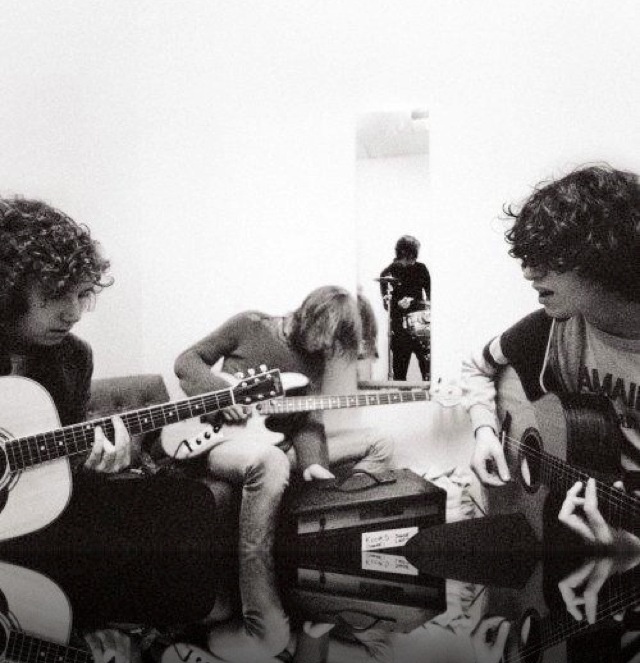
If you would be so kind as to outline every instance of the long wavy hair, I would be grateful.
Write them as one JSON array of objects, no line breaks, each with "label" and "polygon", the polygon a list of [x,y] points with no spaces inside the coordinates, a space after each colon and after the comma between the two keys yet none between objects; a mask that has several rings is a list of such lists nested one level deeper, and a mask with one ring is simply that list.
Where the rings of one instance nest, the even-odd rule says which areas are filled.
[{"label": "long wavy hair", "polygon": [[293,347],[304,354],[329,358],[339,354],[349,359],[356,359],[362,334],[362,326],[356,300],[346,289],[336,286],[324,286],[314,290],[305,298],[300,307],[291,314],[291,324],[289,332],[289,339]]},{"label": "long wavy hair", "polygon": [[633,302],[640,302],[640,187],[637,174],[613,169],[607,164],[580,168],[556,181],[541,184],[519,209],[509,206],[504,211],[513,220],[512,225],[506,232],[506,239],[511,244],[510,255],[523,261],[523,265],[561,272],[574,270],[583,277]]},{"label": "long wavy hair", "polygon": [[108,276],[109,262],[102,254],[98,243],[93,240],[87,227],[79,224],[63,213],[41,201],[21,198],[0,199],[0,320],[12,321],[28,311],[28,292],[31,287],[38,286],[46,298],[58,298],[80,283],[92,283],[95,294],[114,280]]}]

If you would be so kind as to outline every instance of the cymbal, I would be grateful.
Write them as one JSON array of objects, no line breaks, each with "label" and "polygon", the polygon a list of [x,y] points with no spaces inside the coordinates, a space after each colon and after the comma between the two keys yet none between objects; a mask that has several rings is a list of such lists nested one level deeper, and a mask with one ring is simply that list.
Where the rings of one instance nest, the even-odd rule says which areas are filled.
[{"label": "cymbal", "polygon": [[383,277],[379,277],[372,279],[375,281],[385,283],[392,283],[397,282],[400,280],[398,278],[390,276],[387,276]]}]

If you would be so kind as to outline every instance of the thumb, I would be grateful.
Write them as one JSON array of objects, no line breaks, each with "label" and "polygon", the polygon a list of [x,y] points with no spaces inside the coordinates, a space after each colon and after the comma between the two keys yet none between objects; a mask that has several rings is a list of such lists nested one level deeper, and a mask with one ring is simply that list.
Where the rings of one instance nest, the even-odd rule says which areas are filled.
[{"label": "thumb", "polygon": [[497,470],[500,477],[505,482],[510,480],[510,474],[506,459],[503,453],[494,454],[494,461],[496,465]]}]

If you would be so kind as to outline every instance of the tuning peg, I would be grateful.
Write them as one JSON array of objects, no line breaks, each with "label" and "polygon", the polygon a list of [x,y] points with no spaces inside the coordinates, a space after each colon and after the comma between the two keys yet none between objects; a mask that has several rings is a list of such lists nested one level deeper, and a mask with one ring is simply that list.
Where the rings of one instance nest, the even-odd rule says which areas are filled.
[{"label": "tuning peg", "polygon": [[267,368],[266,364],[262,364],[259,366],[259,370],[262,372],[267,372]]},{"label": "tuning peg", "polygon": [[248,374],[250,377],[254,376],[256,372],[254,368],[249,368],[248,370]]},{"label": "tuning peg", "polygon": [[237,379],[242,379],[245,377],[243,372],[241,372],[239,371],[234,374]]}]

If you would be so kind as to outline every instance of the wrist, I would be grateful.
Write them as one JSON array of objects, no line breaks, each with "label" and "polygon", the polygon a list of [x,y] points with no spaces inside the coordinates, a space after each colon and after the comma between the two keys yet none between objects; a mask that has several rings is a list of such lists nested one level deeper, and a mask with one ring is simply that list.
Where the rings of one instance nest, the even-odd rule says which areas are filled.
[{"label": "wrist", "polygon": [[476,441],[480,438],[489,436],[493,438],[497,437],[497,433],[493,425],[487,424],[479,424],[474,430],[474,437]]}]

